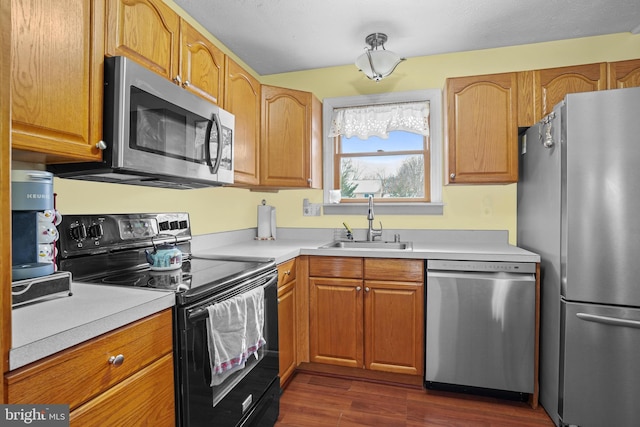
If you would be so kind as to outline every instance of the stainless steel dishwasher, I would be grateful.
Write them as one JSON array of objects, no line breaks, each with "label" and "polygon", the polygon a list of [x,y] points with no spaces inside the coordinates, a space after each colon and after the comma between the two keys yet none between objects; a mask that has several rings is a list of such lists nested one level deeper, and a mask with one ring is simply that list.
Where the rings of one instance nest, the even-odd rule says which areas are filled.
[{"label": "stainless steel dishwasher", "polygon": [[514,394],[521,397],[534,391],[535,294],[535,263],[492,262],[441,260],[428,260],[427,265],[426,304],[426,357],[425,384],[426,388],[492,393]]}]

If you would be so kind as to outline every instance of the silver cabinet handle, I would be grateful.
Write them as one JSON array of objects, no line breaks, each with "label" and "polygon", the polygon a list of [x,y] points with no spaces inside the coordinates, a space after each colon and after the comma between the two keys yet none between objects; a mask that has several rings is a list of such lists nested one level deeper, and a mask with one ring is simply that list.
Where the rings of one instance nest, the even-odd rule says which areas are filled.
[{"label": "silver cabinet handle", "polygon": [[176,84],[181,85],[182,85],[182,81],[180,76],[178,75],[173,79]]},{"label": "silver cabinet handle", "polygon": [[357,289],[355,290],[359,292],[362,288],[359,286],[358,286],[355,288]]},{"label": "silver cabinet handle", "polygon": [[116,355],[118,356],[111,356],[108,361],[109,363],[110,364],[114,366],[118,366],[122,365],[124,361],[124,356],[121,354]]},{"label": "silver cabinet handle", "polygon": [[365,292],[369,292],[370,290],[370,288],[369,287],[365,287]]},{"label": "silver cabinet handle", "polygon": [[103,150],[107,148],[107,144],[102,140],[99,140],[95,145],[98,149]]},{"label": "silver cabinet handle", "polygon": [[579,319],[593,322],[606,324],[614,326],[624,326],[629,327],[636,328],[640,329],[640,321],[629,320],[625,319],[611,317],[605,316],[594,315],[585,313],[577,313],[576,315]]},{"label": "silver cabinet handle", "polygon": [[190,82],[191,81],[187,80],[181,85],[186,88],[186,87],[190,86]]},{"label": "silver cabinet handle", "polygon": [[450,179],[453,180],[455,180],[456,175],[455,173],[451,173],[450,175]]}]

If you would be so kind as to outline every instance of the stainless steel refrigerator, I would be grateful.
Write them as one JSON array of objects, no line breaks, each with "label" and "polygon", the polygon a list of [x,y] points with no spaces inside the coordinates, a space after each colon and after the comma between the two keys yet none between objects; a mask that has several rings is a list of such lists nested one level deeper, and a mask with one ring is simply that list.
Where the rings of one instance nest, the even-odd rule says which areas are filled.
[{"label": "stainless steel refrigerator", "polygon": [[568,95],[547,117],[526,131],[520,142],[520,176],[517,192],[517,240],[519,246],[541,255],[540,402],[557,425],[636,427],[640,422],[640,87]]}]

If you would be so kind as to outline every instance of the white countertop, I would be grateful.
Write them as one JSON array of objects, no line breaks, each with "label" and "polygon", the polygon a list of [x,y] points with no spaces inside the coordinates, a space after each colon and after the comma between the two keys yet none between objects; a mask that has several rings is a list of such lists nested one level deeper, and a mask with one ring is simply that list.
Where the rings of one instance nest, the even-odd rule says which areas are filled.
[{"label": "white countertop", "polygon": [[[393,258],[426,259],[445,259],[475,261],[532,262],[540,262],[539,255],[510,244],[499,239],[491,239],[484,241],[473,238],[473,232],[460,234],[455,239],[433,239],[429,241],[412,241],[413,250],[350,249],[340,248],[322,249],[318,248],[329,243],[334,239],[325,237],[293,238],[286,238],[274,240],[253,240],[238,242],[222,246],[194,250],[194,255],[220,255],[265,257],[274,258],[277,264],[301,255],[338,256]],[[403,241],[412,239],[401,239]]]},{"label": "white countertop", "polygon": [[72,296],[58,297],[12,310],[12,347],[9,353],[9,370],[15,369],[145,317],[175,305],[175,296],[173,292],[165,292],[110,286],[94,285],[72,282],[71,287]]},{"label": "white countertop", "polygon": [[[12,347],[9,353],[9,369],[13,370],[167,308],[175,305],[175,295],[171,292],[85,284],[73,282],[71,288],[73,295],[69,297],[60,297],[13,310],[12,327]],[[241,256],[274,258],[277,264],[302,255],[374,257],[422,259],[452,259],[481,261],[540,262],[540,256],[507,243],[505,232],[452,231],[433,230],[427,231],[403,231],[402,241],[408,240],[413,242],[413,250],[322,249],[318,248],[333,240],[331,231],[314,229],[291,229],[280,232],[278,240],[255,240],[247,238],[244,231],[240,240],[221,239],[219,235],[195,237],[192,247],[193,255]]]}]

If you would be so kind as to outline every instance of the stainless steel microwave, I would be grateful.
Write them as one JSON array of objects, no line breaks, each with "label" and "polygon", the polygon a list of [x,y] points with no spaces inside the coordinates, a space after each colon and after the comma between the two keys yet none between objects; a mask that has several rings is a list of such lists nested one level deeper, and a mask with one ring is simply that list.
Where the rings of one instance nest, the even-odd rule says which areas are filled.
[{"label": "stainless steel microwave", "polygon": [[104,130],[103,162],[49,165],[47,169],[59,177],[95,181],[169,188],[198,188],[234,183],[234,115],[193,94],[125,57],[105,57]]}]

